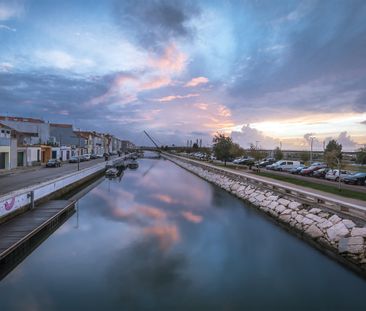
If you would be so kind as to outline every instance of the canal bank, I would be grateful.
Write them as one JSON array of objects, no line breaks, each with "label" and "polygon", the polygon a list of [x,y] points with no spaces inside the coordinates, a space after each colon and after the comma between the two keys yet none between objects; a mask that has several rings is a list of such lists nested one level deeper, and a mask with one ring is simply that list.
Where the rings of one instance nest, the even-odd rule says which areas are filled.
[{"label": "canal bank", "polygon": [[7,221],[12,218],[27,211],[28,210],[34,208],[38,205],[46,202],[49,200],[58,198],[76,189],[99,175],[103,174],[107,165],[113,165],[118,162],[123,160],[123,158],[117,158],[106,162],[102,162],[87,168],[81,170],[66,174],[60,177],[19,189],[0,196],[0,224]]},{"label": "canal bank", "polygon": [[[366,277],[366,245],[365,241],[366,231],[363,207],[330,199],[324,197],[320,200],[316,194],[312,199],[310,192],[305,196],[298,192],[298,197],[285,187],[275,186],[268,187],[265,182],[261,182],[213,167],[173,155],[163,154],[164,157],[181,167],[214,184],[242,199],[269,216],[289,231],[302,238],[321,251],[365,277]],[[339,212],[335,212],[338,208]]]}]

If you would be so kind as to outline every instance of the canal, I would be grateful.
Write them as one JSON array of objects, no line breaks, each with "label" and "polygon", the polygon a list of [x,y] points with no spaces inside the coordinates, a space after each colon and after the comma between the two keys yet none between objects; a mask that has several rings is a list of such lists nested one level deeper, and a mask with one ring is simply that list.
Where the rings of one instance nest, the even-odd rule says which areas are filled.
[{"label": "canal", "polygon": [[121,180],[104,180],[78,202],[77,212],[0,282],[0,310],[133,310],[137,309],[164,310],[285,310],[366,310],[366,281],[315,250],[302,241],[286,232],[264,216],[229,194],[165,160],[142,159],[137,170],[126,170]]}]

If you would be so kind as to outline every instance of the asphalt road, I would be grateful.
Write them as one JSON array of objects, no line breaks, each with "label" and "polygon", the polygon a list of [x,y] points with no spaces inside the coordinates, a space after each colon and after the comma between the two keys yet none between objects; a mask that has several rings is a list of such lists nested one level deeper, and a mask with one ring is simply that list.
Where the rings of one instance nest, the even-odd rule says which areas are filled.
[{"label": "asphalt road", "polygon": [[[61,167],[55,168],[48,168],[44,166],[38,167],[33,167],[28,169],[16,171],[8,175],[0,176],[0,195],[6,194],[13,191],[29,186],[37,184],[49,180],[60,177],[69,173],[77,171],[78,163],[64,163]],[[80,169],[86,168],[94,165],[98,163],[104,162],[104,159],[97,159],[84,162],[80,162]]]}]

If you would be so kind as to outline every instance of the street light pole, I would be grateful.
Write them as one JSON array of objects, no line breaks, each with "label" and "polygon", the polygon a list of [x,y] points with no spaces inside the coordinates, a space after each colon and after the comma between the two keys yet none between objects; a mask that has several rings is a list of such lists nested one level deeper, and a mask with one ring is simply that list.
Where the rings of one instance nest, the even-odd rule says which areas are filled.
[{"label": "street light pole", "polygon": [[313,136],[308,137],[310,138],[310,164],[312,164],[313,160],[313,141],[315,137]]},{"label": "street light pole", "polygon": [[78,172],[80,169],[80,155],[81,157],[80,153],[81,143],[80,132],[80,128],[78,128],[79,133],[78,137],[79,135],[79,150],[78,154],[79,152],[78,157]]}]

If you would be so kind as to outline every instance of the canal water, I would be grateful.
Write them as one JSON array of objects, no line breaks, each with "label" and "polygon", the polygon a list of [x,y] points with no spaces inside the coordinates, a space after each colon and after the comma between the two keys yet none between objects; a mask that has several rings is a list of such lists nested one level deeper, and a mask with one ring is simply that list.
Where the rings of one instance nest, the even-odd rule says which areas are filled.
[{"label": "canal water", "polygon": [[283,230],[243,202],[166,160],[154,160],[142,159],[138,170],[126,170],[121,180],[105,180],[80,200],[75,214],[8,275],[0,283],[0,310],[195,310],[366,310],[366,281],[362,279]]}]

